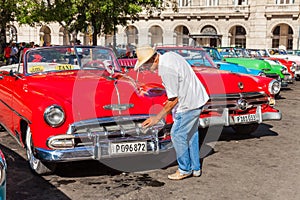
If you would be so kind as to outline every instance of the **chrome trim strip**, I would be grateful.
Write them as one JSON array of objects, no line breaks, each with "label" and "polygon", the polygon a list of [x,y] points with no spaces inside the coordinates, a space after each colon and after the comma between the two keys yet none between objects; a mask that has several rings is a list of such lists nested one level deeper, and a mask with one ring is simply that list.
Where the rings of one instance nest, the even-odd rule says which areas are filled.
[{"label": "chrome trim strip", "polygon": [[14,109],[11,107],[1,99],[0,98],[0,102],[1,102],[7,107],[14,113],[25,121],[29,124],[33,123],[32,122],[19,113]]},{"label": "chrome trim strip", "polygon": [[282,113],[280,112],[276,113],[272,112],[265,112],[267,113],[263,113],[262,116],[263,121],[279,120],[283,119],[282,118]]},{"label": "chrome trim strip", "polygon": [[221,100],[233,98],[251,98],[258,97],[267,96],[265,92],[247,92],[243,93],[238,93],[228,94],[224,94],[210,95],[210,100],[216,100],[221,99]]},{"label": "chrome trim strip", "polygon": [[[37,158],[41,159],[42,161],[57,162],[79,161],[84,160],[96,160],[110,158],[115,158],[119,156],[113,156],[113,157],[101,155],[98,151],[100,149],[92,146],[88,146],[90,147],[78,147],[71,149],[52,150],[48,150],[40,148],[36,148],[35,150]],[[172,147],[171,142],[165,141],[159,143],[160,149],[159,147],[159,151],[149,151],[146,153],[140,153],[128,154],[125,156],[131,156],[145,154],[143,155],[158,154],[169,151],[170,150],[174,148]]]},{"label": "chrome trim strip", "polygon": [[[228,110],[224,109],[224,111],[222,114],[222,116],[218,117],[200,118],[199,123],[199,127],[204,128],[211,126],[227,126],[236,125],[233,120],[233,118],[229,115]],[[277,120],[281,120],[282,116],[282,114],[280,111],[276,112],[268,112],[262,113],[261,109],[257,109],[256,114],[258,120],[257,123],[261,123],[264,121]],[[252,123],[254,122],[251,122],[248,124]]]}]

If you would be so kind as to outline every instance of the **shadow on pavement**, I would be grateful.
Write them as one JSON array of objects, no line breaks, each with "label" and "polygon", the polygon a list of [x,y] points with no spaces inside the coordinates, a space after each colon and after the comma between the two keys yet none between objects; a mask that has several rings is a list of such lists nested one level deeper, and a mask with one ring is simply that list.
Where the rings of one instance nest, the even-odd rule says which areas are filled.
[{"label": "shadow on pavement", "polygon": [[26,160],[16,153],[8,148],[0,144],[0,147],[4,154],[6,159],[7,165],[7,200],[14,200],[18,199],[27,200],[40,200],[42,196],[44,200],[50,199],[63,200],[70,200],[67,196],[55,187],[39,176],[34,175],[31,171]]},{"label": "shadow on pavement", "polygon": [[274,126],[268,124],[262,123],[258,126],[257,130],[250,134],[241,134],[237,133],[230,127],[223,127],[225,128],[219,127],[211,127],[207,130],[208,129],[200,129],[200,144],[205,144],[211,142],[223,141],[242,140],[254,138],[258,138],[268,136],[276,136],[279,134],[275,132],[270,129]]}]

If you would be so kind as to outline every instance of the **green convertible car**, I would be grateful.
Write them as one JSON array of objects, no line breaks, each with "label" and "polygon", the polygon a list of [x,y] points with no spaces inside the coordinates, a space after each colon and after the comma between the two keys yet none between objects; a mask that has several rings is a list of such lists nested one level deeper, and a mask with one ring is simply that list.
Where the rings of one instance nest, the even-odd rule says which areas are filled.
[{"label": "green convertible car", "polygon": [[289,76],[288,70],[285,66],[277,64],[274,64],[265,60],[266,59],[257,59],[249,57],[239,57],[239,55],[235,53],[235,49],[230,47],[231,48],[220,48],[218,49],[221,54],[226,62],[238,64],[252,69],[257,69],[261,70],[265,73],[267,77],[273,78],[279,80],[281,83],[281,87],[283,88],[288,86],[288,85],[289,80],[285,77]]}]

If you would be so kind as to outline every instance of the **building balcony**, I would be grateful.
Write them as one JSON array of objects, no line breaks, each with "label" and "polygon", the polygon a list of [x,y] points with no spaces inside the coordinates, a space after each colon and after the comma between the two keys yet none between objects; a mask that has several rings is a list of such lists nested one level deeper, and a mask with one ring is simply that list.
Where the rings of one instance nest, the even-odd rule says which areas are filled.
[{"label": "building balcony", "polygon": [[[161,20],[168,19],[181,19],[179,18],[186,19],[196,19],[201,20],[201,18],[215,18],[213,19],[224,18],[228,19],[231,18],[248,18],[250,13],[250,6],[248,5],[240,5],[236,6],[232,5],[233,6],[199,6],[183,7],[179,7],[179,8],[178,12],[174,12],[171,8],[164,10],[160,13],[157,13],[150,17],[153,18],[160,18]],[[141,16],[148,20],[148,17],[142,14]]]},{"label": "building balcony", "polygon": [[272,18],[277,16],[280,17],[284,16],[288,17],[297,18],[299,17],[300,7],[300,5],[290,4],[280,5],[275,4],[271,5],[266,5],[265,8],[265,16],[268,18]]}]

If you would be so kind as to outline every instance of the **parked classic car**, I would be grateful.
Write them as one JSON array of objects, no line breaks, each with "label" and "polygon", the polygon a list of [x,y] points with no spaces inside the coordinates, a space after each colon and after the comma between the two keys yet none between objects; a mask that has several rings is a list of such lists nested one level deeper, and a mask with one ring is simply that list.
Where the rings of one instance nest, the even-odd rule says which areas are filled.
[{"label": "parked classic car", "polygon": [[103,47],[79,46],[56,46],[52,47],[35,48],[27,50],[23,58],[24,63],[0,67],[0,108],[1,112],[0,119],[1,124],[26,150],[29,163],[32,170],[38,174],[46,174],[55,171],[56,162],[62,162],[84,160],[96,160],[111,159],[136,155],[155,155],[173,148],[170,141],[168,125],[163,120],[153,127],[145,129],[141,126],[142,122],[151,115],[159,112],[166,97],[164,88],[158,84],[139,84],[130,77],[121,73],[115,55],[111,49]]},{"label": "parked classic car", "polygon": [[293,79],[295,79],[295,72],[297,68],[297,66],[296,62],[289,60],[286,58],[271,57],[267,55],[265,50],[255,49],[247,49],[248,52],[250,56],[256,58],[260,59],[264,59],[265,58],[269,60],[273,60],[287,67],[288,72],[292,78]]},{"label": "parked classic car", "polygon": [[288,71],[290,74],[293,80],[295,79],[295,73],[297,68],[297,64],[293,61],[287,60],[289,59],[280,58],[272,57],[268,57],[268,59],[273,60],[274,60],[287,67]]},{"label": "parked classic car", "polygon": [[[248,53],[245,51],[241,51],[244,53],[239,55],[235,53],[235,52],[234,48],[228,48],[230,50],[231,54],[229,55],[235,55],[233,56],[228,56],[224,58],[226,62],[238,64],[252,69],[259,69],[263,71],[266,75],[268,77],[276,79],[280,81],[281,85],[281,87],[288,87],[288,82],[290,82],[289,77],[290,79],[290,74],[289,74],[284,66],[274,65],[271,64],[263,59],[259,59],[251,58],[249,55],[245,57],[239,57]],[[227,48],[220,48],[220,52],[224,52]]]},{"label": "parked classic car", "polygon": [[294,61],[297,65],[295,72],[295,78],[296,80],[300,80],[300,56],[296,55],[292,55],[287,53],[286,51],[282,49],[271,48],[269,49],[260,50],[262,51],[260,52],[266,56],[272,57],[279,58],[287,59],[291,61]]},{"label": "parked classic car", "polygon": [[6,198],[6,174],[7,166],[5,158],[1,150],[0,151],[0,200],[5,200]]},{"label": "parked classic car", "polygon": [[[172,51],[181,55],[188,61],[198,77],[205,87],[210,97],[209,101],[204,107],[200,116],[199,128],[206,128],[212,126],[230,126],[237,132],[247,134],[251,133],[257,129],[260,123],[269,120],[281,120],[281,112],[274,108],[275,101],[274,97],[280,90],[280,83],[276,80],[271,78],[233,73],[217,69],[216,65],[203,48],[189,47],[179,47],[159,46],[155,48],[159,53],[164,54],[165,52]],[[155,83],[161,82],[160,78],[154,73],[150,73],[147,71],[143,71],[141,67],[141,71],[136,72],[132,70],[128,70],[128,75],[134,77],[142,82]]]},{"label": "parked classic car", "polygon": [[215,63],[219,68],[221,70],[230,71],[230,72],[246,74],[262,76],[266,76],[264,72],[261,70],[249,68],[247,68],[243,66],[238,64],[225,62],[223,58],[217,49],[212,47],[203,47],[212,58]]},{"label": "parked classic car", "polygon": [[273,68],[274,68],[281,71],[281,72],[284,76],[283,77],[282,83],[286,84],[287,83],[293,83],[294,79],[293,73],[288,70],[288,67],[287,67],[279,62],[280,61],[268,58],[260,58],[263,59],[265,61],[267,61],[272,67]]}]

